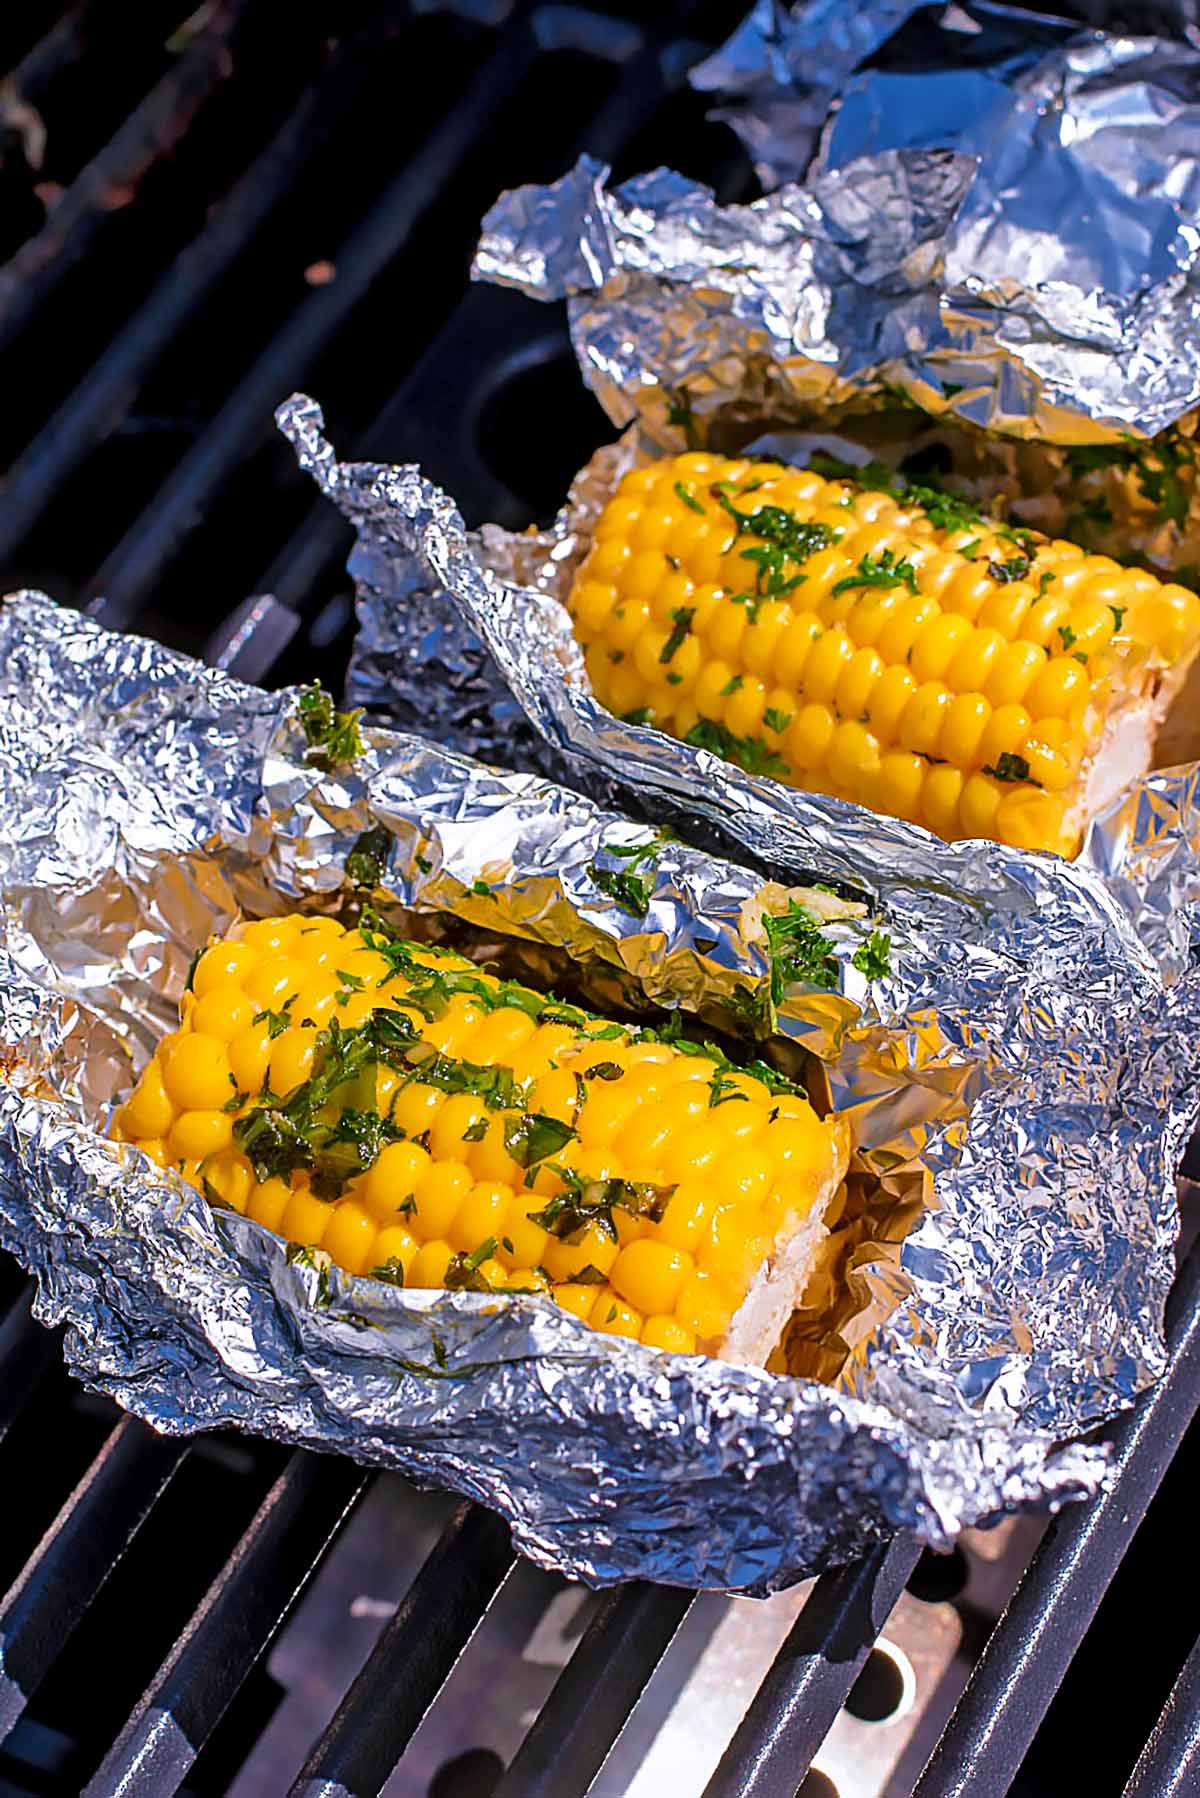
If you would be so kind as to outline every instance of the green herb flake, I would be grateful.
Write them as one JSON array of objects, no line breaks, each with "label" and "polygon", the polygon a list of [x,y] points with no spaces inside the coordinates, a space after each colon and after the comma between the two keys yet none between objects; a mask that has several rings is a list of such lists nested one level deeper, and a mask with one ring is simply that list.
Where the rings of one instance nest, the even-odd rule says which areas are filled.
[{"label": "green herb flake", "polygon": [[360,833],[345,859],[345,870],[348,878],[355,886],[373,888],[381,883],[393,840],[390,832],[381,825]]},{"label": "green herb flake", "polygon": [[273,1010],[265,1009],[252,1017],[252,1023],[255,1027],[265,1021],[268,1023],[269,1040],[274,1040],[291,1026],[292,1021],[286,1010]]},{"label": "green herb flake", "polygon": [[734,673],[721,689],[721,696],[729,696],[741,689],[744,679],[743,675]]},{"label": "green herb flake", "polygon": [[486,1137],[488,1128],[488,1120],[486,1115],[482,1115],[463,1131],[462,1141],[473,1143],[481,1141]]},{"label": "green herb flake", "polygon": [[483,1264],[495,1255],[497,1244],[496,1237],[488,1237],[469,1254],[457,1253],[451,1257],[443,1281],[446,1290],[460,1290],[490,1293],[493,1289],[489,1281],[481,1271]]},{"label": "green herb flake", "polygon": [[1120,631],[1128,608],[1112,606],[1110,604],[1109,609],[1113,615],[1114,623],[1114,633]]},{"label": "green herb flake", "polygon": [[624,1071],[620,1064],[612,1061],[603,1061],[594,1064],[583,1071],[584,1080],[599,1079],[607,1082],[619,1079]]},{"label": "green herb flake", "polygon": [[236,1113],[248,1102],[249,1094],[241,1091],[235,1090],[228,1101],[222,1106],[222,1111],[229,1114]]},{"label": "green herb flake", "polygon": [[472,895],[489,899],[493,897],[493,890],[487,881],[480,877],[473,881],[469,890]]},{"label": "green herb flake", "polygon": [[576,1134],[571,1125],[549,1115],[538,1113],[526,1113],[518,1118],[506,1122],[504,1128],[504,1141],[508,1153],[519,1166],[527,1169],[535,1166],[561,1150]]},{"label": "green herb flake", "polygon": [[788,773],[788,763],[758,738],[736,736],[723,725],[709,719],[701,719],[688,732],[684,740],[691,746],[717,754],[739,766],[748,774],[771,776]]},{"label": "green herb flake", "polygon": [[1077,640],[1076,632],[1068,625],[1058,627],[1058,634],[1061,640],[1062,649],[1064,653],[1069,652]]},{"label": "green herb flake", "polygon": [[194,978],[200,959],[206,951],[203,946],[196,950],[191,959],[186,978],[184,991],[194,991]]},{"label": "green herb flake", "polygon": [[570,1280],[559,1284],[573,1284],[596,1285],[607,1284],[607,1277],[595,1264],[589,1263],[571,1276]]},{"label": "green herb flake", "polygon": [[402,1288],[405,1284],[405,1273],[403,1263],[398,1257],[392,1256],[382,1263],[368,1270],[368,1277],[389,1285]]},{"label": "green herb flake", "polygon": [[610,1307],[605,1319],[605,1323],[610,1323],[618,1317],[617,1307],[614,1302]]},{"label": "green herb flake", "polygon": [[674,609],[671,614],[673,627],[659,655],[659,664],[666,664],[670,662],[688,634],[695,615],[695,608],[681,607]]},{"label": "green herb flake", "polygon": [[684,484],[681,480],[675,480],[674,489],[676,495],[687,508],[703,516],[705,512],[704,506]]},{"label": "green herb flake", "polygon": [[789,987],[798,982],[829,990],[837,988],[838,968],[832,941],[822,933],[819,919],[798,901],[792,898],[785,913],[775,916],[763,915],[770,969],[770,996],[773,1007],[781,1003]]},{"label": "green herb flake", "polygon": [[337,767],[350,765],[363,753],[364,745],[359,724],[361,709],[345,712],[336,711],[332,697],[320,687],[319,682],[301,689],[298,701],[298,710],[307,745],[305,764],[327,773]]},{"label": "green herb flake", "polygon": [[1016,783],[1021,782],[1029,782],[1031,778],[1030,765],[1024,757],[1015,753],[1006,751],[1001,753],[995,765],[985,765],[983,772],[1002,782]]},{"label": "green herb flake", "polygon": [[903,584],[913,594],[917,594],[916,571],[907,559],[897,560],[893,551],[887,548],[877,559],[868,554],[862,557],[855,572],[835,583],[831,591],[833,596],[858,588],[875,588],[887,590]]},{"label": "green herb flake", "polygon": [[869,980],[885,977],[890,971],[890,935],[875,929],[857,948],[852,958],[852,965]]},{"label": "green herb flake", "polygon": [[653,710],[649,707],[640,707],[621,715],[621,721],[634,726],[647,726],[653,723]]},{"label": "green herb flake", "polygon": [[682,429],[688,450],[695,450],[702,446],[701,434],[693,413],[690,398],[685,387],[674,390],[666,389],[668,399],[667,422]]},{"label": "green herb flake", "polygon": [[[596,862],[588,864],[587,871],[596,886],[632,917],[641,919],[647,914],[655,885],[657,856],[662,842],[656,838],[642,844],[629,846],[604,844],[601,852],[621,859],[626,864],[618,869],[604,868]],[[636,871],[644,864],[646,873]]]},{"label": "green herb flake", "polygon": [[788,727],[792,720],[792,714],[784,712],[776,708],[769,707],[764,711],[763,719],[766,726],[777,734],[782,734]]},{"label": "green herb flake", "polygon": [[1031,563],[1028,555],[1012,556],[1002,562],[994,557],[987,562],[987,572],[993,580],[1001,584],[1005,584],[1022,580],[1029,574]]}]

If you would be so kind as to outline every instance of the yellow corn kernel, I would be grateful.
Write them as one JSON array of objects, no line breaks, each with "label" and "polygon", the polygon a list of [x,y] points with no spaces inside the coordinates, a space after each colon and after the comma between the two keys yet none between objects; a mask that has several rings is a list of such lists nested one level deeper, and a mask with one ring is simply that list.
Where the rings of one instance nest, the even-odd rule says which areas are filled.
[{"label": "yellow corn kernel", "polygon": [[602,1291],[594,1300],[588,1319],[593,1329],[601,1333],[626,1336],[635,1340],[639,1339],[644,1320],[643,1314],[610,1292]]},{"label": "yellow corn kernel", "polygon": [[176,1039],[162,1069],[163,1085],[173,1104],[184,1110],[218,1109],[230,1099],[235,1088],[230,1061],[223,1043],[215,1038],[191,1033]]},{"label": "yellow corn kernel", "polygon": [[622,1249],[615,1259],[609,1274],[611,1285],[618,1294],[643,1313],[672,1313],[685,1281],[696,1268],[691,1254],[662,1241],[639,1236]]},{"label": "yellow corn kernel", "polygon": [[455,1252],[449,1243],[441,1239],[434,1239],[423,1244],[410,1264],[407,1283],[414,1288],[443,1288],[449,1266]]},{"label": "yellow corn kernel", "polygon": [[232,1140],[232,1117],[220,1110],[189,1110],[179,1113],[171,1127],[167,1140],[170,1159],[177,1162],[186,1159],[200,1161],[229,1147]]},{"label": "yellow corn kernel", "polygon": [[175,1108],[164,1085],[162,1064],[156,1055],[147,1065],[133,1095],[118,1112],[118,1124],[128,1139],[164,1137],[169,1130],[175,1114]]},{"label": "yellow corn kernel", "polygon": [[687,1329],[672,1316],[651,1316],[646,1318],[641,1333],[641,1341],[649,1348],[674,1353],[688,1354],[695,1352],[696,1342],[694,1333]]}]

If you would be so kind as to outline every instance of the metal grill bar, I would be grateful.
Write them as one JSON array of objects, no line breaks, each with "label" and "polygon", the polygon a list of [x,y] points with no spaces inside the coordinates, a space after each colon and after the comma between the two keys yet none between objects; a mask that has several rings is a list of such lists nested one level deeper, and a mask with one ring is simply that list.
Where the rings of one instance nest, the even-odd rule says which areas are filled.
[{"label": "metal grill bar", "polygon": [[495,1798],[583,1798],[696,1597],[690,1591],[635,1582],[606,1594],[495,1794]]},{"label": "metal grill bar", "polygon": [[704,1798],[793,1798],[919,1558],[921,1547],[910,1537],[897,1537],[851,1566],[820,1577],[707,1786]]},{"label": "metal grill bar", "polygon": [[1200,1789],[1200,1644],[1199,1640],[1194,1647],[1125,1789],[1124,1798],[1193,1798]]},{"label": "metal grill bar", "polygon": [[314,290],[274,339],[106,561],[90,585],[92,592],[105,596],[88,609],[107,626],[120,629],[131,621],[139,604],[202,516],[206,505],[232,473],[242,456],[269,428],[274,406],[292,389],[322,345],[327,342],[399,249],[479,132],[497,114],[530,64],[533,48],[528,32],[522,29],[500,44],[469,91],[425,142],[419,162],[410,162],[336,256],[337,281]]},{"label": "metal grill bar", "polygon": [[[30,1696],[116,1566],[187,1452],[187,1444],[161,1437],[136,1420],[127,1417],[118,1424],[0,1604],[0,1739],[7,1735],[22,1714]],[[56,1339],[43,1332],[54,1347]]]},{"label": "metal grill bar", "polygon": [[376,1798],[484,1615],[514,1560],[507,1523],[494,1514],[466,1503],[456,1511],[291,1788],[291,1798]]},{"label": "metal grill bar", "polygon": [[1200,1248],[1197,1244],[1184,1262],[1167,1307],[1168,1367],[1162,1379],[1111,1429],[1114,1479],[1110,1489],[1090,1505],[1068,1507],[1052,1523],[1011,1602],[979,1660],[947,1728],[917,1786],[914,1798],[976,1798],[1007,1790],[1200,1401]]},{"label": "metal grill bar", "polygon": [[370,1475],[352,1464],[297,1451],[291,1459],[87,1787],[83,1798],[164,1798],[178,1789],[200,1750],[310,1578],[344,1517],[364,1490]]},{"label": "metal grill bar", "polygon": [[0,1326],[0,1441],[21,1413],[39,1379],[59,1358],[59,1338],[32,1318],[31,1307],[36,1290],[35,1284],[31,1280]]},{"label": "metal grill bar", "polygon": [[44,227],[0,270],[0,350],[9,349],[68,269],[82,259],[108,213],[107,197],[112,190],[134,184],[147,166],[179,139],[216,86],[232,72],[227,44],[245,0],[223,0],[203,33],[137,107],[99,154],[84,168],[60,200]]},{"label": "metal grill bar", "polygon": [[299,174],[323,143],[354,97],[348,76],[357,68],[364,44],[355,42],[347,55],[332,57],[320,80],[302,94],[282,129],[246,171],[204,230],[182,251],[145,303],[132,315],[92,369],[26,449],[6,477],[4,506],[0,519],[0,558],[14,557],[26,533],[87,453],[124,418],[147,372],[267,222]]}]

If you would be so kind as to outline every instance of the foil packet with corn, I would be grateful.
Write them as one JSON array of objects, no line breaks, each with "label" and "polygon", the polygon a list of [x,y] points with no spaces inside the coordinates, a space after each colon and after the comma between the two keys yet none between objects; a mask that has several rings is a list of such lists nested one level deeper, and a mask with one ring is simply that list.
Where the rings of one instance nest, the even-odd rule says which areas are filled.
[{"label": "foil packet with corn", "polygon": [[[603,167],[586,160],[556,184],[505,194],[485,221],[474,274],[544,299],[566,298],[581,373],[626,436],[592,458],[551,528],[519,537],[486,525],[470,545],[482,585],[445,561],[449,501],[396,469],[388,518],[382,471],[338,469],[311,407],[297,398],[280,413],[285,432],[357,528],[362,630],[352,691],[382,715],[409,707],[418,677],[412,646],[441,640],[522,710],[547,746],[544,764],[594,788],[705,808],[738,838],[746,811],[772,807],[784,839],[824,815],[855,831],[855,813],[806,799],[845,800],[952,841],[982,838],[1073,857],[1137,775],[1191,762],[1200,750],[1200,523],[1194,433],[1200,390],[1200,341],[1190,195],[1199,177],[1200,53],[1183,44],[1116,38],[1008,8],[828,7],[762,8],[694,80],[742,96],[735,120],[775,190],[749,206],[717,206],[711,192],[663,169],[608,190]],[[469,746],[478,728],[446,687],[441,718]],[[820,131],[788,131],[821,100]]]},{"label": "foil packet with corn", "polygon": [[900,859],[882,882],[883,841],[808,842],[806,878],[784,883],[690,847],[532,775],[506,774],[416,738],[368,728],[315,689],[271,695],[24,593],[0,607],[2,1029],[0,1240],[38,1276],[38,1316],[66,1324],[66,1357],[79,1376],[166,1432],[230,1425],[392,1466],[498,1508],[524,1554],[598,1584],[634,1577],[766,1593],[903,1528],[942,1545],[966,1524],[1096,1491],[1105,1451],[1070,1439],[1129,1403],[1163,1366],[1162,1309],[1173,1271],[1175,1159],[1197,1112],[1195,973],[1170,980],[1108,884],[1080,865],[976,845],[953,877]]}]

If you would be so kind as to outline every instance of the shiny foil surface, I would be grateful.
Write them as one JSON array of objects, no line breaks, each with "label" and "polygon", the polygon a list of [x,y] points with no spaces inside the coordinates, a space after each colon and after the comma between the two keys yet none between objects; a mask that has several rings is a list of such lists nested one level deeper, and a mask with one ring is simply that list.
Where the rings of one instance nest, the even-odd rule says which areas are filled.
[{"label": "shiny foil surface", "polygon": [[388,680],[401,682],[412,582],[451,606],[574,780],[622,784],[647,812],[694,819],[783,880],[832,879],[851,885],[916,954],[893,954],[891,978],[872,986],[832,1058],[822,1045],[833,1101],[851,1114],[866,1162],[876,1173],[920,1176],[926,1208],[895,1258],[875,1271],[894,1297],[840,1384],[942,1441],[950,1460],[1000,1420],[1066,1437],[1125,1404],[1161,1365],[1160,1321],[1177,1225],[1173,1174],[1196,1114],[1200,976],[1191,966],[1200,833],[1194,770],[1149,777],[1111,806],[1074,864],[985,842],[946,844],[913,826],[749,775],[707,752],[611,717],[590,695],[567,615],[558,599],[593,517],[636,446],[629,442],[600,451],[553,530],[526,536],[467,532],[451,501],[413,468],[337,463],[314,404],[297,395],[279,416],[302,461],[355,526],[359,607],[377,657],[359,692],[386,708]]},{"label": "shiny foil surface", "polygon": [[[892,1312],[843,1389],[648,1349],[591,1332],[547,1299],[399,1290],[291,1258],[284,1243],[104,1134],[109,1110],[173,1019],[194,948],[242,914],[337,908],[351,896],[343,862],[362,830],[382,824],[394,836],[375,901],[429,926],[457,919],[536,958],[569,954],[585,997],[637,1006],[680,1002],[720,1018],[733,991],[759,992],[770,973],[761,938],[762,877],[673,841],[661,844],[647,918],[633,919],[599,891],[587,868],[608,843],[644,841],[645,830],[535,776],[503,773],[414,737],[373,730],[353,766],[322,775],[307,765],[294,692],[272,695],[24,593],[0,608],[0,889],[3,893],[0,1240],[38,1275],[38,1316],[67,1325],[67,1360],[82,1379],[168,1433],[228,1425],[398,1468],[421,1482],[449,1485],[505,1513],[524,1554],[598,1584],[634,1577],[765,1592],[849,1556],[898,1527],[941,1545],[964,1523],[1088,1494],[1103,1480],[1103,1450],[1058,1442],[1130,1401],[1162,1365],[1161,1310],[1172,1267],[1174,1155],[1195,1110],[1182,1031],[1194,1031],[1187,978],[1168,988],[1122,908],[1090,871],[1008,857],[984,847],[940,855],[913,831],[902,877],[884,824],[848,840],[835,813],[793,822],[811,869],[856,876],[868,913],[829,928],[840,970],[836,991],[789,987],[779,1029],[821,1057],[869,1164],[917,1179],[928,1205],[890,1278]],[[854,946],[882,912],[891,938],[890,973],[870,982],[851,965]],[[464,553],[449,506],[432,503],[424,524],[451,557]],[[397,477],[376,475],[370,503],[398,509]]]},{"label": "shiny foil surface", "polygon": [[903,0],[828,0],[793,10],[760,7],[747,27],[693,78],[745,97],[737,118],[773,191],[750,205],[719,207],[710,190],[662,168],[608,190],[605,168],[587,158],[555,184],[506,193],[485,219],[474,274],[544,299],[569,297],[572,336],[584,378],[619,425],[639,418],[660,441],[679,443],[668,409],[683,391],[697,423],[807,422],[836,410],[901,405],[1011,438],[1091,445],[1194,427],[1200,379],[1200,50],[1185,41],[1110,35],[981,0],[917,10]]}]

